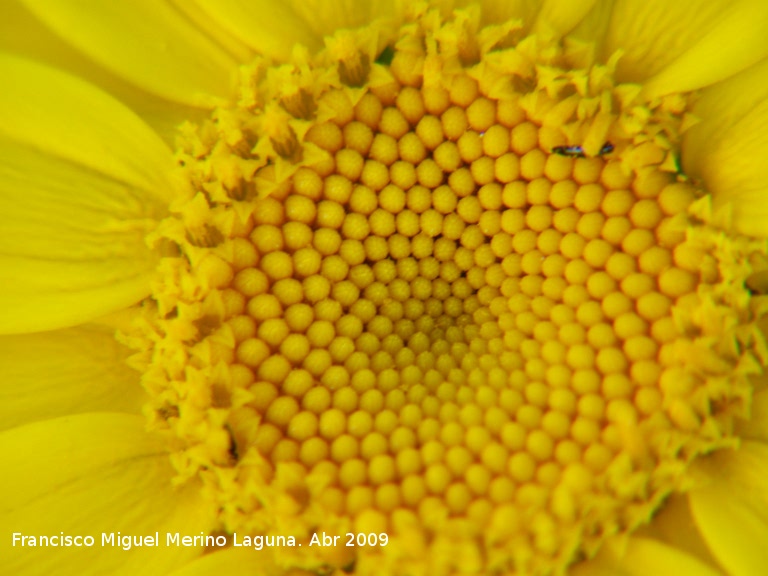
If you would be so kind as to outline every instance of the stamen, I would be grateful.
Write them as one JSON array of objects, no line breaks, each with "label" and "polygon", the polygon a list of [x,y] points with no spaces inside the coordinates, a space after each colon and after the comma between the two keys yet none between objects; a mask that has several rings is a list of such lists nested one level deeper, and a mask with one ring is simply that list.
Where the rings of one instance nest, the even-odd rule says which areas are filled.
[{"label": "stamen", "polygon": [[312,95],[304,89],[301,89],[292,94],[284,96],[281,100],[282,107],[297,119],[310,120],[314,117],[316,110],[316,104]]}]

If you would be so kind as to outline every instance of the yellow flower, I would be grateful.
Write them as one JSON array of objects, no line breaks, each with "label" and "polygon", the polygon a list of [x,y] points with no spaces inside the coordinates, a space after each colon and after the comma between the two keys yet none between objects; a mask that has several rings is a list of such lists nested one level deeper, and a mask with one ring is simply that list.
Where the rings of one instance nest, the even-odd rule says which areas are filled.
[{"label": "yellow flower", "polygon": [[756,0],[467,2],[456,8],[440,4],[233,1],[30,2],[3,5],[0,108],[0,228],[2,412],[1,572],[12,574],[504,574],[531,575],[760,574],[768,563],[768,470],[765,320],[766,256],[765,145],[768,117],[768,6]]}]

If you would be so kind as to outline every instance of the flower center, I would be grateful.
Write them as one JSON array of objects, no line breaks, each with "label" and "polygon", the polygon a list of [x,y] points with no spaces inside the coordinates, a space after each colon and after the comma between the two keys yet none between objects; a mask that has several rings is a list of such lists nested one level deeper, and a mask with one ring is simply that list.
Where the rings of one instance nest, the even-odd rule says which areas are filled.
[{"label": "flower center", "polygon": [[[592,555],[607,535],[631,531],[648,521],[669,494],[687,489],[687,467],[695,457],[732,443],[732,423],[749,406],[751,374],[759,373],[764,352],[745,280],[762,261],[762,245],[718,231],[708,223],[709,197],[676,171],[675,157],[690,98],[678,96],[650,103],[639,100],[637,87],[613,84],[611,67],[590,63],[578,42],[555,45],[521,33],[515,23],[480,29],[476,14],[459,12],[444,21],[436,11],[422,10],[389,39],[381,27],[338,34],[317,57],[298,51],[292,64],[273,66],[262,60],[243,71],[241,102],[199,126],[186,126],[179,155],[193,188],[155,235],[178,246],[178,256],[165,259],[140,331],[145,386],[152,395],[152,426],[172,436],[173,459],[181,479],[198,478],[220,508],[221,529],[229,533],[293,535],[304,547],[274,549],[285,563],[307,567],[384,567],[393,574],[431,565],[430,573],[449,571],[555,574],[584,555]],[[376,534],[379,544],[360,547],[308,547],[312,532]]]}]

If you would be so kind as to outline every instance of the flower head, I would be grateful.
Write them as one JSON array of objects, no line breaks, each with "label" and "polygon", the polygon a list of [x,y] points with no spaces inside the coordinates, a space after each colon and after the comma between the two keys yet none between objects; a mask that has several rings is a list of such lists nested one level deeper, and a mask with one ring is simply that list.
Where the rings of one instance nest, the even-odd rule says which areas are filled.
[{"label": "flower head", "polygon": [[[63,429],[62,443],[95,427],[113,428],[105,445],[128,437],[159,466],[140,496],[162,497],[173,511],[169,527],[194,517],[194,531],[238,545],[238,538],[291,537],[294,542],[270,548],[270,561],[285,569],[393,574],[590,574],[599,569],[655,570],[674,562],[686,571],[748,573],[760,555],[746,531],[746,558],[716,522],[723,486],[756,486],[751,472],[765,467],[765,435],[754,417],[764,405],[759,385],[766,360],[763,296],[766,261],[762,204],[750,205],[760,185],[731,168],[703,162],[730,158],[746,122],[763,117],[761,99],[750,99],[753,112],[716,112],[724,96],[753,85],[763,74],[762,54],[733,51],[732,65],[679,72],[757,7],[697,13],[703,32],[686,52],[662,24],[654,46],[639,31],[656,6],[629,2],[609,15],[602,3],[567,8],[544,2],[537,14],[472,4],[451,11],[423,3],[340,30],[315,24],[325,41],[308,49],[281,40],[260,44],[258,14],[236,3],[201,4],[232,37],[211,62],[241,57],[237,87],[207,90],[190,70],[188,91],[154,77],[160,72],[111,63],[131,81],[188,104],[211,105],[210,115],[181,125],[174,154],[123,107],[77,81],[6,56],[3,67],[17,74],[23,95],[27,68],[67,89],[62,101],[100,102],[116,124],[134,129],[116,149],[96,155],[104,130],[86,131],[80,150],[54,143],[45,152],[107,175],[112,180],[82,175],[112,219],[96,230],[111,243],[89,249],[90,235],[68,238],[66,248],[77,247],[89,275],[69,293],[53,289],[47,300],[17,296],[21,311],[6,330],[19,333],[76,325],[144,299],[109,321],[121,359],[140,375],[148,431],[138,432],[134,417],[81,416],[7,432],[8,447],[29,445],[24,433]],[[693,518],[707,546],[680,542],[664,527]],[[243,553],[235,547],[196,561],[200,569],[233,561]],[[316,535],[344,536],[365,535],[352,546],[316,546]],[[71,35],[86,51],[115,41]],[[707,148],[699,144],[715,127],[732,131]],[[89,451],[70,472],[88,477]],[[36,143],[20,120],[14,140]],[[742,510],[736,506],[723,525],[736,528]],[[47,177],[56,182],[56,161],[45,159]],[[77,222],[92,231],[98,212]],[[70,297],[76,306],[44,314]],[[119,259],[133,270],[104,271]],[[106,286],[93,298],[84,290],[93,284]],[[87,337],[71,329],[55,338]],[[125,476],[144,472],[125,462]],[[44,16],[63,31],[61,18]],[[16,517],[32,514],[24,503]]]}]

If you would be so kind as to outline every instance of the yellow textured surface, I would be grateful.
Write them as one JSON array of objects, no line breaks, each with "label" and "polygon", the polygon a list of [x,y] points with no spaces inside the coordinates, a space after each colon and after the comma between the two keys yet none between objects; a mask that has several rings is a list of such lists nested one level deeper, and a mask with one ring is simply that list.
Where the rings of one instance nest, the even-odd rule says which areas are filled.
[{"label": "yellow textured surface", "polygon": [[[730,443],[731,420],[744,412],[750,393],[747,379],[766,350],[755,323],[760,314],[743,285],[743,266],[761,266],[763,245],[717,231],[706,220],[708,197],[684,176],[666,171],[683,122],[664,102],[625,102],[608,125],[599,106],[619,94],[610,67],[595,65],[582,73],[599,77],[568,114],[556,107],[583,85],[578,74],[550,77],[570,55],[552,45],[515,88],[500,89],[510,72],[487,44],[474,46],[485,60],[471,66],[461,59],[475,35],[458,36],[460,26],[473,27],[467,18],[441,22],[437,12],[425,12],[405,28],[390,66],[374,62],[380,48],[358,38],[342,56],[330,49],[306,63],[277,66],[274,78],[255,64],[241,106],[216,111],[208,124],[186,127],[179,155],[197,195],[166,221],[159,236],[177,242],[184,257],[167,259],[135,341],[152,401],[153,426],[176,436],[174,463],[180,478],[199,476],[219,509],[224,532],[294,534],[301,540],[318,531],[373,530],[390,534],[389,546],[357,548],[355,555],[285,548],[275,552],[286,563],[313,569],[354,565],[363,573],[431,573],[515,571],[528,574],[557,574],[581,555],[593,555],[607,534],[629,533],[649,519],[668,494],[686,488],[688,463],[699,455]],[[443,59],[443,74],[428,83],[422,73],[425,56]],[[590,153],[598,131],[615,147],[611,153]],[[430,569],[460,546],[463,563]],[[556,147],[583,143],[584,154],[559,153]],[[637,123],[640,106],[645,132],[630,131],[630,118]],[[435,52],[436,38],[455,50]],[[264,103],[257,113],[248,102]]]}]

